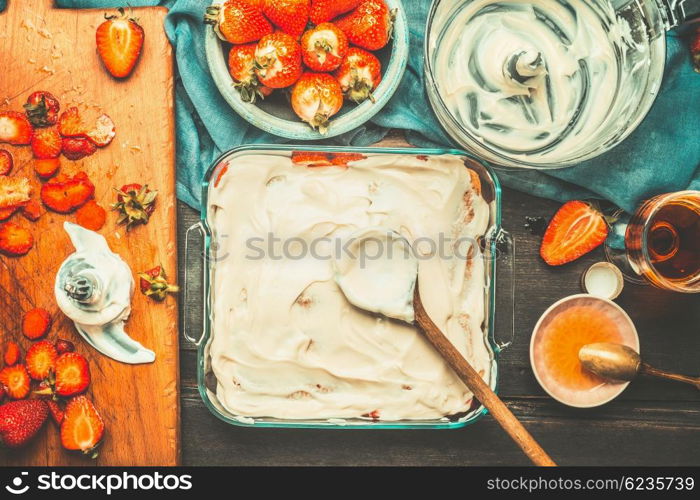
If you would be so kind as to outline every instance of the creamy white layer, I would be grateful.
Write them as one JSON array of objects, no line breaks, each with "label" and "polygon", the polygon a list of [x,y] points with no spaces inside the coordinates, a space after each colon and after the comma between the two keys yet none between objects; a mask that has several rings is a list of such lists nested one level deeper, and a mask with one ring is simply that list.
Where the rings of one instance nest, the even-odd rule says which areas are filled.
[{"label": "creamy white layer", "polygon": [[[238,157],[210,191],[208,219],[218,250],[212,273],[212,335],[209,346],[212,370],[217,380],[216,397],[234,415],[273,417],[287,419],[350,418],[372,415],[383,420],[432,419],[467,411],[473,396],[413,326],[361,310],[349,303],[334,279],[333,257],[352,233],[378,225],[392,229],[411,242],[418,257],[419,286],[426,309],[437,324],[487,381],[490,376],[492,356],[482,328],[486,285],[484,262],[475,239],[485,234],[489,219],[489,205],[477,192],[463,163],[451,155],[422,159],[400,155],[375,155],[347,167],[311,168],[293,165],[288,157],[252,154]],[[461,240],[461,244],[442,243],[444,256],[430,256],[432,243]]]}]

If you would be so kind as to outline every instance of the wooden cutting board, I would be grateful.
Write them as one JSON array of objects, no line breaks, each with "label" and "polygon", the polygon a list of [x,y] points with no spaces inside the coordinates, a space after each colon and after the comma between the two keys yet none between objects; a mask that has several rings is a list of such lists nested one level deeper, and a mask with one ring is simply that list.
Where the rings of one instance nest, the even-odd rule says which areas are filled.
[{"label": "wooden cutting board", "polygon": [[[104,70],[95,50],[95,29],[104,19],[105,10],[68,10],[55,8],[49,0],[10,0],[7,10],[0,14],[0,110],[20,110],[30,92],[46,89],[60,99],[62,110],[72,105],[99,108],[111,116],[116,125],[116,138],[109,146],[78,162],[61,159],[63,172],[85,171],[96,186],[95,198],[106,210],[115,200],[114,189],[135,181],[158,190],[157,208],[150,222],[128,232],[116,223],[116,213],[111,211],[102,231],[112,249],[126,260],[134,274],[161,264],[169,275],[177,277],[176,216],[174,156],[173,69],[171,48],[162,25],[167,11],[163,8],[134,8],[133,13],[145,31],[145,45],[135,72],[125,81],[116,81]],[[157,304],[136,291],[126,329],[132,337],[157,353],[154,364],[128,365],[113,361],[90,347],[76,332],[71,322],[59,311],[52,293],[57,268],[74,249],[62,228],[63,221],[75,221],[75,216],[46,212],[33,224],[16,213],[12,220],[32,230],[36,244],[29,254],[18,259],[0,255],[0,345],[13,338],[26,351],[31,343],[21,335],[20,323],[23,312],[33,307],[45,307],[56,319],[47,339],[69,338],[90,363],[92,382],[88,392],[106,422],[106,435],[96,462],[62,449],[56,426],[50,420],[34,443],[19,452],[0,452],[0,465],[175,465],[179,462],[178,343],[178,310],[175,296]],[[38,199],[40,184],[33,171],[31,148],[0,145],[14,154],[15,166],[12,176],[28,176],[34,188],[33,198]]]}]

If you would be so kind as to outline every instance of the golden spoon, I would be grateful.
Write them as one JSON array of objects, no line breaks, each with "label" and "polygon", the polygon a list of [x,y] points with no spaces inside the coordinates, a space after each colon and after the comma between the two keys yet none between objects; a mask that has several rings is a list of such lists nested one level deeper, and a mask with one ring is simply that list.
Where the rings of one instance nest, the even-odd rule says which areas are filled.
[{"label": "golden spoon", "polygon": [[653,367],[643,362],[639,354],[631,348],[622,344],[610,343],[595,343],[584,345],[579,351],[579,358],[585,369],[601,377],[617,381],[631,381],[639,374],[662,378],[690,384],[700,389],[700,377],[692,377],[665,371]]}]

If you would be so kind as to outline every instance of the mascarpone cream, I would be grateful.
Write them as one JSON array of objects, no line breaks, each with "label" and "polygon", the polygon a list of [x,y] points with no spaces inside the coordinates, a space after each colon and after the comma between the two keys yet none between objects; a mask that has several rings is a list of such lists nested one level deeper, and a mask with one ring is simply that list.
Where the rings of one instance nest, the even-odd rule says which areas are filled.
[{"label": "mascarpone cream", "polygon": [[[288,419],[378,418],[382,420],[433,419],[459,414],[470,409],[472,395],[413,325],[368,312],[350,304],[336,282],[334,258],[359,230],[380,226],[397,232],[410,243],[418,265],[419,288],[428,314],[486,381],[490,381],[492,356],[483,329],[486,283],[485,263],[475,239],[484,235],[489,225],[489,206],[476,189],[462,161],[450,155],[420,158],[404,155],[376,155],[351,163],[349,168],[331,167],[315,168],[293,165],[287,155],[244,154],[236,157],[209,190],[208,221],[217,250],[211,266],[212,330],[207,348],[216,382],[216,398],[230,413],[242,417],[270,417]],[[376,260],[368,268],[376,270]]]}]

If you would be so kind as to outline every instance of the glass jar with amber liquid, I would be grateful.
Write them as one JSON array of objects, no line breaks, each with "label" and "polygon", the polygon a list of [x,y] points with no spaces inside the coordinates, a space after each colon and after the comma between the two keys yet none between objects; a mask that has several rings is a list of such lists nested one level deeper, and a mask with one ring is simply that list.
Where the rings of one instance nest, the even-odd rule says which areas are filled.
[{"label": "glass jar with amber liquid", "polygon": [[625,233],[625,247],[629,267],[637,275],[659,288],[680,292],[693,293],[700,292],[700,191],[683,191],[656,196],[643,203],[629,220]]}]

